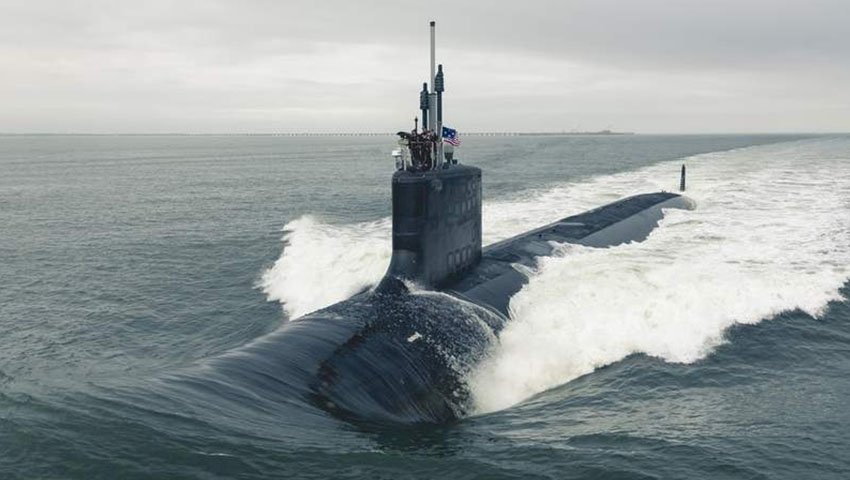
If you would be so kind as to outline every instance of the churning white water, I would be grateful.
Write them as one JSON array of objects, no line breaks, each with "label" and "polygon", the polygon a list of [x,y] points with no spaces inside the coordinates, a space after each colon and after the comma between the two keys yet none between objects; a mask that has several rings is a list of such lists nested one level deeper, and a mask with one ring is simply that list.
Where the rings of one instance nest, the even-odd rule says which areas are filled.
[{"label": "churning white water", "polygon": [[[555,256],[542,258],[528,285],[511,300],[511,320],[488,357],[468,378],[479,413],[501,409],[639,351],[671,362],[691,362],[702,358],[723,341],[723,331],[734,323],[754,323],[782,311],[799,308],[816,316],[837,293],[850,274],[850,139],[835,138],[793,142],[700,155],[685,160],[689,170],[689,195],[698,202],[696,211],[668,211],[661,225],[646,241],[601,250],[564,244]],[[286,225],[283,256],[264,274],[261,285],[270,298],[281,301],[289,316],[294,318],[345,298],[379,281],[390,257],[390,220],[334,227],[305,216]],[[660,163],[637,171],[598,177],[486,203],[484,215],[485,244],[631,194],[676,188],[680,161]]]},{"label": "churning white water", "polygon": [[[670,211],[647,241],[603,249],[564,245],[556,256],[541,259],[528,285],[511,300],[511,320],[491,355],[469,379],[479,412],[506,408],[534,394],[566,382],[639,351],[671,362],[692,362],[701,358],[723,341],[723,330],[735,323],[755,323],[781,311],[798,308],[816,316],[837,293],[848,277],[850,258],[850,141],[840,140],[766,146],[698,156],[688,160],[691,187],[687,193],[699,203],[696,211]],[[666,162],[628,175],[636,177],[661,178],[675,166]],[[598,180],[597,188],[610,190],[620,177]]]},{"label": "churning white water", "polygon": [[327,225],[310,216],[305,216],[286,224],[284,228],[284,249],[281,256],[270,269],[263,274],[260,285],[271,300],[279,300],[290,318],[295,318],[348,298],[364,289],[377,284],[385,272],[391,255],[391,219],[367,223],[344,225]]}]

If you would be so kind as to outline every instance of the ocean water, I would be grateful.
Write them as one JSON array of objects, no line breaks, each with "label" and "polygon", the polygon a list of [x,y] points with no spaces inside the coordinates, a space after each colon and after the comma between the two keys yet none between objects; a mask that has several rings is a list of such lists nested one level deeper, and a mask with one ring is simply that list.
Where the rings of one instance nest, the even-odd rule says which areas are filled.
[{"label": "ocean water", "polygon": [[677,188],[679,165],[688,165],[689,195],[699,204],[695,211],[671,211],[647,241],[598,250],[564,245],[555,256],[541,259],[527,286],[511,300],[511,320],[488,355],[467,377],[476,413],[453,424],[375,427],[347,423],[315,408],[297,389],[273,379],[248,388],[214,367],[216,359],[233,355],[283,324],[375,284],[390,259],[389,190],[393,137],[151,136],[0,136],[0,478],[789,478],[848,478],[850,466],[850,136],[646,136],[615,137],[467,137],[457,156],[484,169],[485,244],[634,193]]}]

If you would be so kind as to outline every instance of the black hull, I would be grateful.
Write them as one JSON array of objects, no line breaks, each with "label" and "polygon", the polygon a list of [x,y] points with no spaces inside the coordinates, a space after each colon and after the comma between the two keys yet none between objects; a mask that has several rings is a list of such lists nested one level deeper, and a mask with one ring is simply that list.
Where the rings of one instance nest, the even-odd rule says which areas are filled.
[{"label": "black hull", "polygon": [[[487,353],[507,320],[509,299],[529,280],[517,266],[533,267],[537,257],[551,254],[557,243],[572,243],[598,247],[606,247],[645,239],[658,224],[665,208],[694,208],[691,200],[673,193],[656,193],[631,197],[582,214],[573,216],[489,246],[481,251],[479,261],[461,275],[451,275],[436,290],[422,289],[418,276],[429,266],[415,263],[397,263],[375,289],[290,322],[277,331],[241,351],[239,357],[221,360],[256,362],[263,372],[259,377],[278,382],[285,371],[286,383],[294,384],[319,407],[348,420],[384,423],[445,423],[459,418],[471,411],[465,377]],[[399,265],[413,265],[414,271],[401,271]]]}]

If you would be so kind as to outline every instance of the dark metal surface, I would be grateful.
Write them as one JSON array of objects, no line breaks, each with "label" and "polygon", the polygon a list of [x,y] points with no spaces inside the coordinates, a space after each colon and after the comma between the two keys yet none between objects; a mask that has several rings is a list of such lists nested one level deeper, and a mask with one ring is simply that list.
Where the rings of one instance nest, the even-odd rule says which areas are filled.
[{"label": "dark metal surface", "polygon": [[387,276],[401,278],[412,281],[429,288],[439,288],[462,277],[479,261],[481,249],[481,172],[478,168],[461,165],[453,165],[448,168],[422,172],[400,171],[395,173],[392,180],[393,204],[393,252]]},{"label": "dark metal surface", "polygon": [[557,244],[566,242],[598,247],[606,247],[646,238],[662,217],[664,208],[693,208],[693,202],[679,195],[665,192],[634,196],[539,228],[481,249],[481,170],[459,165],[425,172],[398,171],[393,177],[393,254],[387,274],[376,288],[288,323],[276,333],[244,350],[243,355],[260,359],[271,368],[286,368],[292,380],[303,378],[306,393],[318,406],[340,417],[356,421],[406,423],[441,423],[459,418],[469,410],[469,394],[464,379],[486,353],[507,321],[509,300],[529,279],[520,269],[533,267],[538,257],[552,254]]}]

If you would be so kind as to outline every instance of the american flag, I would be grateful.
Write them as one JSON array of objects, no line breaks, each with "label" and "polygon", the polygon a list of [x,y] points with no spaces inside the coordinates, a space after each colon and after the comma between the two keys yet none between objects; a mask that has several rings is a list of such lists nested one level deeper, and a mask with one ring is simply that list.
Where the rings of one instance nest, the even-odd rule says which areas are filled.
[{"label": "american flag", "polygon": [[461,143],[457,130],[443,126],[442,129],[442,136],[444,141],[454,146],[459,146]]}]

